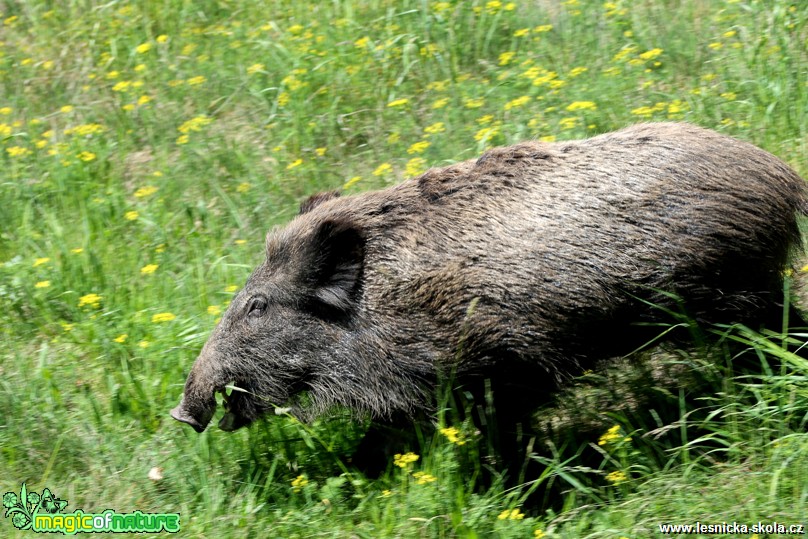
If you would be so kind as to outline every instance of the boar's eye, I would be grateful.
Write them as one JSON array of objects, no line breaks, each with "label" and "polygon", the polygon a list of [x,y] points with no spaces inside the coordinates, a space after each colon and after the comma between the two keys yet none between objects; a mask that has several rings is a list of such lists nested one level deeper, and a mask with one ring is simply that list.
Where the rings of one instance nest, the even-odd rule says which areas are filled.
[{"label": "boar's eye", "polygon": [[267,306],[267,299],[263,296],[258,295],[254,297],[249,301],[247,309],[247,316],[255,318],[260,317],[266,312]]}]

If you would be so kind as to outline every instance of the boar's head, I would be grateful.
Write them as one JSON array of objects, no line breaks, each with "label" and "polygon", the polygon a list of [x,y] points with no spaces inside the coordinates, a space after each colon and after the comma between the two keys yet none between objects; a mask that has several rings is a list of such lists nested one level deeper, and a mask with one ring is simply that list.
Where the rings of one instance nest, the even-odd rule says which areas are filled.
[{"label": "boar's head", "polygon": [[[213,416],[217,405],[216,393],[222,394],[226,413],[218,425],[227,432],[249,424],[267,411],[286,406],[293,415],[306,419],[318,399],[323,407],[334,403],[334,394],[338,393],[350,400],[350,380],[353,375],[341,359],[354,352],[339,353],[353,341],[354,327],[360,296],[365,253],[365,238],[359,227],[344,219],[308,219],[304,216],[285,229],[271,232],[267,238],[267,259],[252,274],[244,287],[234,298],[196,360],[187,379],[181,403],[171,411],[172,417],[202,432]],[[338,389],[336,380],[344,381],[346,386]]]}]

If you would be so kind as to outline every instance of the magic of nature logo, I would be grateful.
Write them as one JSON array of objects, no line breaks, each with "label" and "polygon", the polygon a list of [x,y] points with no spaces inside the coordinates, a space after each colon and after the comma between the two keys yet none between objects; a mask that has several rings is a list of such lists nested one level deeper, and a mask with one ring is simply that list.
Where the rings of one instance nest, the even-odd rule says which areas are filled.
[{"label": "magic of nature logo", "polygon": [[71,535],[81,532],[85,533],[108,532],[120,533],[167,532],[174,533],[180,530],[180,513],[144,513],[138,510],[131,513],[121,513],[108,509],[100,513],[86,513],[79,509],[71,513],[63,513],[68,504],[67,500],[59,499],[46,487],[41,494],[28,490],[24,482],[19,493],[7,492],[1,497],[6,518],[11,518],[11,522],[16,529],[38,532],[61,533]]}]

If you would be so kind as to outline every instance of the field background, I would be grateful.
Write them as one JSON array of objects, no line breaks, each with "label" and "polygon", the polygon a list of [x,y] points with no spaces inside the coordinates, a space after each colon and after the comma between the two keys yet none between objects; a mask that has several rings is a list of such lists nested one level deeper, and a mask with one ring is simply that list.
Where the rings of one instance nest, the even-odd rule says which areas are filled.
[{"label": "field background", "polygon": [[[629,413],[609,413],[578,403],[603,422],[602,437],[578,443],[601,456],[597,465],[575,461],[579,448],[550,444],[546,476],[560,490],[539,509],[522,506],[527,488],[475,490],[473,454],[481,444],[467,424],[425,441],[419,459],[371,481],[356,472],[346,455],[361,436],[362,425],[336,420],[305,427],[279,417],[230,435],[212,428],[200,436],[169,418],[194,357],[234,293],[260,260],[265,231],[292,218],[305,195],[331,188],[353,193],[392,184],[436,166],[471,158],[492,146],[528,139],[561,140],[589,136],[640,121],[683,120],[718,130],[764,147],[808,177],[808,3],[782,0],[554,1],[206,1],[104,2],[0,2],[0,492],[48,488],[70,504],[66,510],[182,512],[182,537],[658,537],[657,524],[726,521],[808,523],[808,371],[805,361],[788,354],[774,341],[736,332],[729,339],[747,339],[762,357],[778,356],[783,366],[758,377],[729,379],[719,366],[681,354],[714,389],[694,397],[685,386],[659,392],[678,413],[677,421],[645,424]],[[10,519],[1,519],[0,535],[14,536]]]}]

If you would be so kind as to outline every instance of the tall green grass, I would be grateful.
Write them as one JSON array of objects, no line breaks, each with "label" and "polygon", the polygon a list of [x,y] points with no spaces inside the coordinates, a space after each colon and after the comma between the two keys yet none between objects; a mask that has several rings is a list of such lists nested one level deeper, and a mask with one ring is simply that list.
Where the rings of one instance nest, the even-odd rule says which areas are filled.
[{"label": "tall green grass", "polygon": [[[246,431],[194,433],[169,419],[188,370],[212,326],[261,255],[265,231],[290,219],[304,195],[331,188],[354,192],[390,185],[435,166],[475,156],[490,146],[531,138],[558,140],[588,136],[639,121],[687,120],[748,140],[787,160],[804,177],[808,172],[808,88],[806,84],[808,8],[788,1],[544,2],[527,3],[336,0],[329,2],[161,2],[29,1],[0,6],[0,192],[0,490],[49,488],[70,503],[67,510],[181,511],[183,536],[268,537],[528,537],[541,535],[564,537],[651,537],[657,523],[717,520],[807,521],[806,363],[783,349],[780,341],[734,329],[725,336],[780,366],[742,376],[727,367],[733,355],[676,351],[627,377],[647,372],[656,398],[645,409],[602,405],[607,396],[592,389],[623,371],[592,372],[556,414],[589,435],[536,439],[535,450],[544,467],[540,482],[513,489],[497,481],[486,491],[471,486],[485,445],[470,425],[452,424],[466,439],[462,446],[440,433],[424,441],[417,461],[370,481],[348,459],[365,425],[338,418],[304,426],[285,418],[272,418]],[[548,497],[532,513],[523,504],[527,493],[545,491]],[[616,424],[614,441],[598,445],[601,435]],[[611,403],[620,403],[620,378],[612,386]],[[14,533],[10,521],[2,520],[2,534]],[[152,468],[160,468],[162,480],[147,478]]]}]

